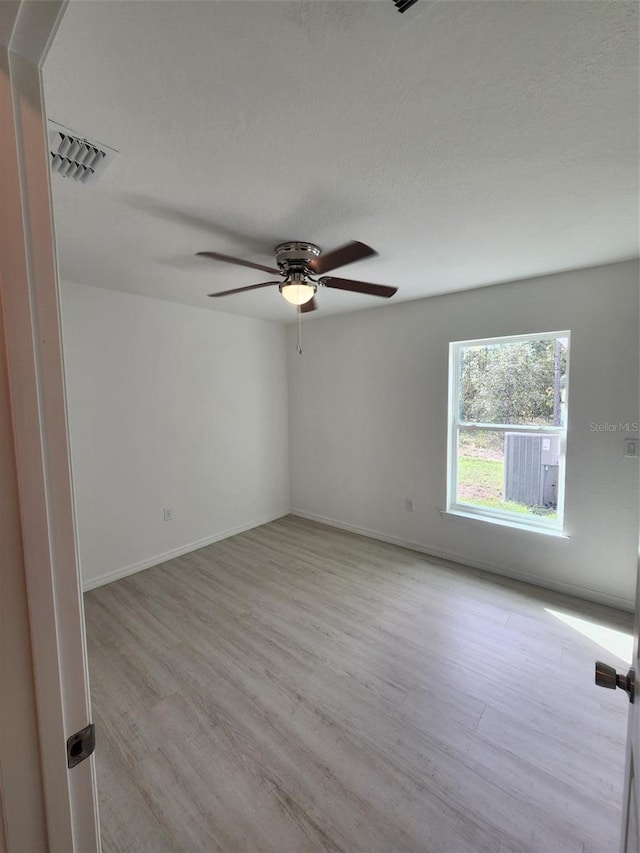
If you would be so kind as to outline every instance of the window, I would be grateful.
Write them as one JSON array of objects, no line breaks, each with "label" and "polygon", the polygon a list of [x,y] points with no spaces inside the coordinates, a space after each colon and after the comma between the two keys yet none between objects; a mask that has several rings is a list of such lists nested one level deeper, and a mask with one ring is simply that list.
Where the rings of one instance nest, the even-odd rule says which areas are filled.
[{"label": "window", "polygon": [[562,531],[570,332],[566,331],[483,340],[450,343],[450,375],[448,477],[447,511],[537,530]]}]

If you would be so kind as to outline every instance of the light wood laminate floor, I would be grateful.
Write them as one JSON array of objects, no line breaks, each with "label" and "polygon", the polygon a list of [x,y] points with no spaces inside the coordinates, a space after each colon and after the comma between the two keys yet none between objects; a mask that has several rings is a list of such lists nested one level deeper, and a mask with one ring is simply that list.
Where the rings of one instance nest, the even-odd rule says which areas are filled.
[{"label": "light wood laminate floor", "polygon": [[104,852],[271,853],[617,853],[627,708],[626,694],[600,690],[593,685],[593,664],[598,656],[624,669],[625,663],[549,611],[553,610],[629,632],[631,621],[627,615],[480,572],[453,567],[410,551],[289,516],[85,594]]}]

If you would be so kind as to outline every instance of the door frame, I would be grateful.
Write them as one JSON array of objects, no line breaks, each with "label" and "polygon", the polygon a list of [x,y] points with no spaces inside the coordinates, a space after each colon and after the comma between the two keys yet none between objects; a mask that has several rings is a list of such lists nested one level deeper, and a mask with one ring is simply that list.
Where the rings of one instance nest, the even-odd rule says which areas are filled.
[{"label": "door frame", "polygon": [[1,0],[0,11],[0,191],[0,451],[2,516],[12,520],[7,561],[0,606],[3,635],[0,709],[3,722],[0,737],[0,786],[2,798],[0,845],[7,853],[49,851],[99,853],[100,845],[94,757],[69,770],[67,766],[66,739],[91,720],[83,605],[79,574],[62,355],[59,286],[52,211],[46,117],[42,83],[42,67],[69,0]]}]

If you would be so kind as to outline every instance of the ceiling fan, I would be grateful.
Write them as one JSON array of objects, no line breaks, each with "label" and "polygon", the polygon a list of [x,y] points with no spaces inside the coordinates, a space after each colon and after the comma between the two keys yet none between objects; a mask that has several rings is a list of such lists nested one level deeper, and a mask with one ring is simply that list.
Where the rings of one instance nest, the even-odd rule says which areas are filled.
[{"label": "ceiling fan", "polygon": [[337,268],[377,254],[372,248],[360,242],[354,241],[324,254],[316,244],[300,241],[288,241],[278,245],[273,249],[278,269],[215,252],[200,252],[196,255],[246,267],[281,276],[281,280],[270,281],[210,294],[211,297],[219,297],[277,285],[282,296],[290,303],[297,306],[300,314],[316,310],[315,294],[319,286],[389,298],[398,291],[395,287],[323,275]]}]

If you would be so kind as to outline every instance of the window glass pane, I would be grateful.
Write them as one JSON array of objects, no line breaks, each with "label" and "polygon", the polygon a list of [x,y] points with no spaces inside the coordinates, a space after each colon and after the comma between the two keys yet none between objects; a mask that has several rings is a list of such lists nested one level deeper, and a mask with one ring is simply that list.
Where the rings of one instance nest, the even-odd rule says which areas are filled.
[{"label": "window glass pane", "polygon": [[567,338],[560,338],[463,346],[459,347],[459,420],[480,423],[510,424],[521,425],[533,424],[563,426],[566,419],[565,393],[567,370]]},{"label": "window glass pane", "polygon": [[552,522],[557,519],[560,443],[560,435],[529,432],[508,432],[460,428],[458,432],[457,451],[457,503],[483,509],[518,514],[523,520],[532,519]]}]

